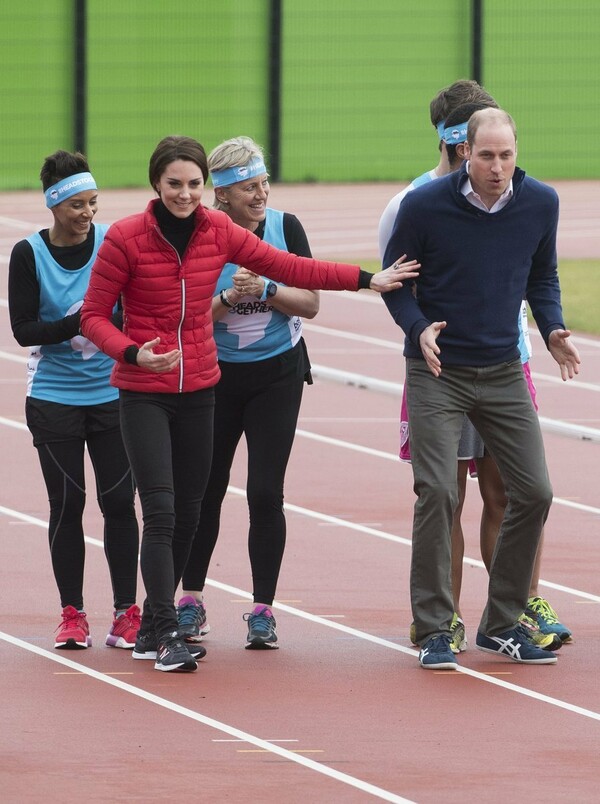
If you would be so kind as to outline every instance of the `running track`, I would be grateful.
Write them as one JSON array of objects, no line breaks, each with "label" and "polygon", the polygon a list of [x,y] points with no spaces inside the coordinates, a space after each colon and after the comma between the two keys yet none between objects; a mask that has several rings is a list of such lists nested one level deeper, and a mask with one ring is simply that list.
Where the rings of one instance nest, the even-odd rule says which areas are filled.
[{"label": "running track", "polygon": [[[245,543],[244,455],[235,464],[206,597],[212,631],[206,642],[208,654],[196,674],[175,677],[153,671],[152,663],[132,662],[129,654],[102,646],[110,616],[109,584],[92,484],[87,514],[86,605],[95,642],[91,651],[64,653],[51,649],[59,607],[47,551],[45,489],[23,415],[25,357],[9,331],[5,290],[0,292],[1,437],[0,488],[0,667],[3,725],[0,735],[0,788],[5,802],[90,802],[187,800],[200,802],[265,803],[404,801],[432,802],[597,801],[600,710],[598,629],[600,593],[598,579],[600,338],[577,337],[584,364],[578,382],[562,384],[538,336],[534,336],[534,372],[556,500],[548,522],[542,588],[575,633],[575,642],[562,648],[556,667],[523,667],[471,648],[487,585],[476,539],[480,506],[476,485],[470,484],[463,520],[467,543],[462,600],[471,645],[457,673],[423,672],[408,639],[408,580],[412,502],[411,471],[397,461],[399,387],[404,375],[398,334],[380,299],[369,293],[323,293],[320,315],[305,328],[317,380],[306,392],[286,487],[288,542],[276,608],[281,650],[271,653],[243,651],[250,585]],[[295,212],[304,223],[316,256],[374,257],[377,217],[396,186],[274,187],[273,205]],[[562,217],[559,244],[561,256],[600,257],[596,236],[598,184],[559,183]],[[12,244],[50,220],[38,192],[0,195],[0,264],[4,288]],[[150,195],[143,191],[102,192],[99,220],[108,222],[143,207]],[[352,385],[334,372],[355,375]]]}]

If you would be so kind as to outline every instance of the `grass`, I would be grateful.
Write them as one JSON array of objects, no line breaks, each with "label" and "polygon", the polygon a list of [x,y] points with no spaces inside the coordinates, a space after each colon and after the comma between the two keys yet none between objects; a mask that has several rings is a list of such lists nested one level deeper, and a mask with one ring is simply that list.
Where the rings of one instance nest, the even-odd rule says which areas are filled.
[{"label": "grass", "polygon": [[[600,300],[600,260],[562,260],[559,265],[559,274],[561,286],[563,308],[566,325],[575,332],[600,335],[600,316],[597,311]],[[360,261],[361,267],[372,272],[380,269],[380,264],[376,261]],[[350,262],[356,262],[353,258]]]}]

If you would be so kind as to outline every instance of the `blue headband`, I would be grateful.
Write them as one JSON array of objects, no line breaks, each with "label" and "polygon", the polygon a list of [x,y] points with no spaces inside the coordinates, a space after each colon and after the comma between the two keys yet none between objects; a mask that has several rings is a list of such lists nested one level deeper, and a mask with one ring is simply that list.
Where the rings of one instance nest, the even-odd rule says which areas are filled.
[{"label": "blue headband", "polygon": [[467,135],[468,121],[460,124],[453,126],[444,129],[443,136],[443,140],[446,144],[455,145],[466,141]]},{"label": "blue headband", "polygon": [[445,121],[446,120],[441,120],[436,126],[440,141],[441,139],[442,141],[444,137]]},{"label": "blue headband", "polygon": [[93,176],[88,172],[84,172],[75,174],[61,180],[50,187],[45,191],[46,205],[49,208],[53,208],[65,200],[83,191],[98,189]]},{"label": "blue headband", "polygon": [[210,172],[213,187],[219,187],[228,186],[268,172],[262,159],[256,157],[250,163],[244,166],[234,167]]}]

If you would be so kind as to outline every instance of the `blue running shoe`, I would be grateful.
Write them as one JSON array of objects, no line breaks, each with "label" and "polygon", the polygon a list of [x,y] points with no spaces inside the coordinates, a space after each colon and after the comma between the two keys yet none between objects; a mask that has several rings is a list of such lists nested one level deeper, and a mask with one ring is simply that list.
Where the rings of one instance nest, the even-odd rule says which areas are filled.
[{"label": "blue running shoe", "polygon": [[528,632],[520,623],[499,635],[489,636],[479,631],[476,638],[476,647],[482,651],[504,655],[516,662],[530,664],[554,664],[558,661],[556,655],[535,645],[530,638]]},{"label": "blue running shoe", "polygon": [[557,614],[548,601],[540,597],[532,597],[528,599],[527,606],[525,613],[536,621],[540,629],[543,634],[557,634],[563,643],[572,641],[572,632],[558,620]]},{"label": "blue running shoe", "polygon": [[420,665],[425,669],[450,670],[455,670],[458,665],[454,654],[451,648],[451,641],[449,635],[442,634],[431,638],[421,647],[419,658]]},{"label": "blue running shoe", "polygon": [[200,642],[205,635],[210,631],[210,626],[207,622],[206,610],[204,604],[195,600],[190,594],[180,598],[177,608],[178,630],[179,634],[184,638],[186,642],[195,643]]},{"label": "blue running shoe", "polygon": [[271,610],[266,606],[256,606],[252,613],[247,613],[243,615],[243,619],[248,623],[248,631],[246,649],[276,649],[280,646],[277,645],[276,622]]}]

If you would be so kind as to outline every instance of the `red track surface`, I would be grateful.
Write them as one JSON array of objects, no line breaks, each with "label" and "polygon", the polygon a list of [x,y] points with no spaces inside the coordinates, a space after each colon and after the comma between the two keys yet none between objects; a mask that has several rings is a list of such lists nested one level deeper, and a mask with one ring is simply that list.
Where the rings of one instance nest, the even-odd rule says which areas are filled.
[{"label": "red track surface", "polygon": [[[598,801],[598,748],[600,743],[598,529],[600,509],[598,443],[547,433],[545,439],[556,499],[547,528],[542,589],[574,632],[576,641],[562,648],[556,667],[523,667],[472,649],[486,588],[486,573],[480,564],[477,533],[480,505],[476,485],[471,483],[463,519],[467,543],[462,601],[471,647],[460,659],[460,673],[424,672],[408,639],[410,534],[413,499],[410,468],[397,462],[399,397],[318,379],[306,392],[287,482],[288,542],[276,609],[281,650],[270,653],[244,651],[245,626],[240,617],[250,606],[243,454],[238,455],[206,598],[212,631],[205,643],[209,653],[196,674],[175,677],[153,671],[151,662],[133,662],[128,652],[104,647],[111,597],[91,474],[86,528],[89,537],[85,595],[95,645],[89,651],[61,653],[51,648],[60,610],[47,551],[45,489],[23,415],[25,377],[24,352],[12,340],[5,303],[1,311],[0,502],[0,667],[3,725],[0,735],[0,789],[5,802],[55,802],[174,801],[282,803],[390,801],[587,802]],[[322,312],[305,329],[313,363],[397,383],[404,379],[399,334],[379,298],[363,294],[322,294]],[[395,187],[380,185],[372,187],[276,187],[273,204],[299,214],[316,255],[375,257],[376,219]],[[563,385],[539,338],[535,336],[533,365],[541,416],[599,429],[600,339],[578,339],[584,363],[580,381]],[[596,235],[598,184],[561,184],[561,256],[600,256]],[[16,240],[49,222],[39,193],[12,193],[0,197],[0,266],[5,279],[9,251]],[[99,220],[109,221],[142,207],[150,195],[144,191],[102,192]]]}]

